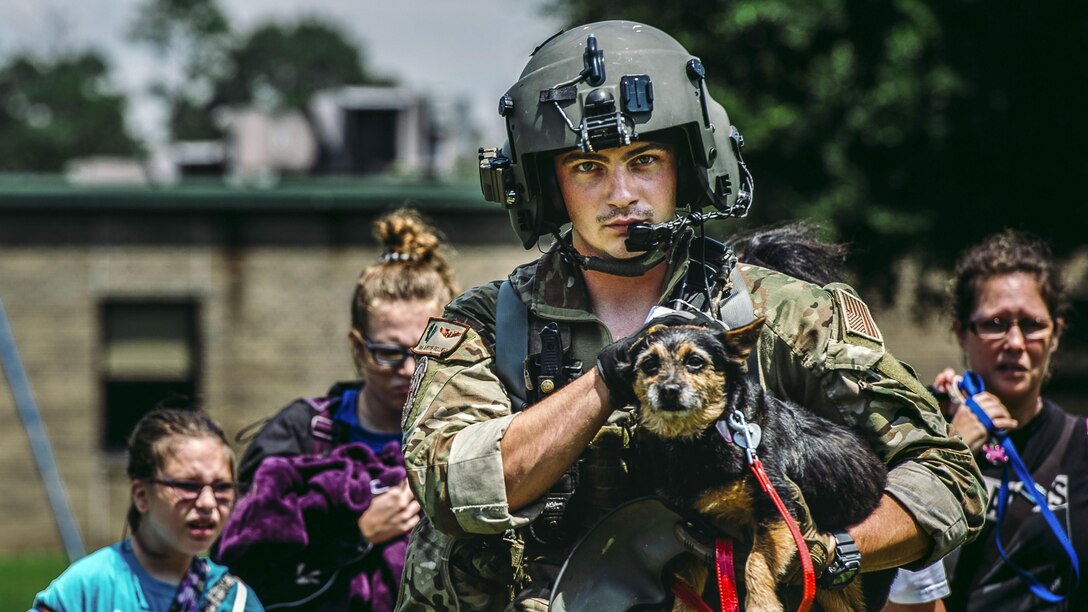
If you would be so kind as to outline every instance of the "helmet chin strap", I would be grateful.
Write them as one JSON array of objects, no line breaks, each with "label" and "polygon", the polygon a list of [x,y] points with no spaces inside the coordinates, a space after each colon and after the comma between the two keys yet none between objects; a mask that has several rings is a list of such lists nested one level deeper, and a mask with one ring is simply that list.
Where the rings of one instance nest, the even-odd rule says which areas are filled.
[{"label": "helmet chin strap", "polygon": [[560,235],[558,229],[554,229],[550,232],[555,237],[562,256],[570,263],[585,270],[594,271],[616,276],[629,277],[641,276],[660,263],[665,260],[669,242],[663,242],[642,255],[627,259],[607,259],[594,256],[587,256],[579,254],[573,247],[572,241]]}]

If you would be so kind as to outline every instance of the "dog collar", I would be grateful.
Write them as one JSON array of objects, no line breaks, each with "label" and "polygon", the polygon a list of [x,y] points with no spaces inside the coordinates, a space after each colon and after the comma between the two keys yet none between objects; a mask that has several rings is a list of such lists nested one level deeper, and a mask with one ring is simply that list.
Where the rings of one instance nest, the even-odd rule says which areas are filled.
[{"label": "dog collar", "polygon": [[723,439],[745,449],[750,463],[756,458],[756,449],[761,441],[761,427],[755,423],[747,422],[742,412],[734,410],[729,413],[728,419],[720,419],[715,423],[715,427]]}]

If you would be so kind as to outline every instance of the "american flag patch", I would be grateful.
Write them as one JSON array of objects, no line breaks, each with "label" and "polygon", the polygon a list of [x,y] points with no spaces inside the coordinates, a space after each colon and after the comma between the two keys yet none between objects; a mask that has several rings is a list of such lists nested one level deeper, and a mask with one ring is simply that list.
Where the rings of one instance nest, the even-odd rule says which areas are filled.
[{"label": "american flag patch", "polygon": [[837,287],[834,291],[841,308],[843,319],[845,323],[845,331],[879,343],[883,342],[881,334],[874,321],[866,304],[855,296]]}]

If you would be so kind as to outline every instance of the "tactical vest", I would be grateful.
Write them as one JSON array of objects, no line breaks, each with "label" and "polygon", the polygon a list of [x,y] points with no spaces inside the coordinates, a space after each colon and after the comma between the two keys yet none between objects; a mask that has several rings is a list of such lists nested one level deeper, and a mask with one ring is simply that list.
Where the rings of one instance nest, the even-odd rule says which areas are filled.
[{"label": "tactical vest", "polygon": [[[637,495],[628,476],[633,422],[622,421],[604,425],[579,458],[544,496],[542,512],[528,528],[529,544],[565,547],[573,543],[576,536],[617,505]],[[496,308],[495,359],[497,375],[509,393],[513,412],[519,411],[551,394],[582,373],[583,364],[568,357],[573,331],[568,323],[542,320],[528,310],[510,281],[506,279],[500,287]],[[754,320],[753,304],[746,285],[736,270],[736,259],[731,249],[719,242],[705,237],[692,237],[688,245],[688,270],[668,301],[670,306],[719,311],[722,323],[731,330]],[[749,376],[759,383],[758,351],[751,351],[748,364]]]}]

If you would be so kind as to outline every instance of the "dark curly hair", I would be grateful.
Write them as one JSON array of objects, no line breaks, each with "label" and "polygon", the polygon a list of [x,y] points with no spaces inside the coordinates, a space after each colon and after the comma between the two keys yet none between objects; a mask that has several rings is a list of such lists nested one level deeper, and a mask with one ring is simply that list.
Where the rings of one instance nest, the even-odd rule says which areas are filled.
[{"label": "dark curly hair", "polygon": [[1037,280],[1041,297],[1054,320],[1065,319],[1070,306],[1058,267],[1047,244],[1035,236],[1018,230],[1007,229],[999,233],[991,235],[965,251],[957,262],[949,288],[952,318],[957,322],[966,323],[975,309],[978,289],[981,283],[992,277],[1016,273],[1026,273]]}]

